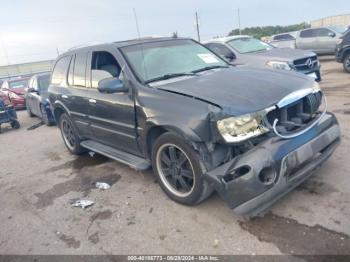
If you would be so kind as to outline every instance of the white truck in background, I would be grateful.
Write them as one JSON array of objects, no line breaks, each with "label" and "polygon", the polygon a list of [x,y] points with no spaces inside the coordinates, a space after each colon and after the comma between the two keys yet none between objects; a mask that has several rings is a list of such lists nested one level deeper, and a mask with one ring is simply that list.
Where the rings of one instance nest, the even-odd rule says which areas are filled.
[{"label": "white truck in background", "polygon": [[327,27],[311,28],[292,32],[284,33],[272,36],[270,44],[280,48],[293,48],[307,50],[312,51],[319,55],[335,54],[337,44],[340,38],[347,29],[346,27],[338,26],[325,26]]}]

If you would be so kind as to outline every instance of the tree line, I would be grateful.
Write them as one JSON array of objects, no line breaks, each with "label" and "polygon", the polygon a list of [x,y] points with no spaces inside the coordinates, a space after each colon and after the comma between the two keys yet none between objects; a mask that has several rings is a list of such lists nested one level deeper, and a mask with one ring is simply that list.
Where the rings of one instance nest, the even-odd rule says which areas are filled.
[{"label": "tree line", "polygon": [[[303,29],[310,28],[310,24],[309,24],[305,22],[304,23],[296,24],[292,25],[284,26],[277,25],[277,26],[250,27],[242,29],[241,32],[242,35],[248,35],[259,39],[262,37],[269,36],[282,33],[301,30]],[[235,35],[239,35],[239,29],[233,29],[228,35],[230,36]]]}]

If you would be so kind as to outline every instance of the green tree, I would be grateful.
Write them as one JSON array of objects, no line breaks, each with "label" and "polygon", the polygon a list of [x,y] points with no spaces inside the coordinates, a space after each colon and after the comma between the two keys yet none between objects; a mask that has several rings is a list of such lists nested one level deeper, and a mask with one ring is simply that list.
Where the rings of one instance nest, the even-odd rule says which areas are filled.
[{"label": "green tree", "polygon": [[[259,39],[262,37],[269,36],[282,33],[296,31],[308,28],[310,28],[310,24],[304,22],[304,23],[297,24],[285,26],[281,26],[279,25],[275,26],[251,27],[245,28],[240,32],[244,35],[248,35]],[[239,35],[239,29],[234,29],[227,35],[231,36],[235,35]]]}]

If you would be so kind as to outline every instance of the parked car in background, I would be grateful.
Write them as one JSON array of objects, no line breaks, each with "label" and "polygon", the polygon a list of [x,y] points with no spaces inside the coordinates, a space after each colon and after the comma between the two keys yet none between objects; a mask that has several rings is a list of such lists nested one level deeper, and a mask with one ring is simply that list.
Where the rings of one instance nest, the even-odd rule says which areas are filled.
[{"label": "parked car in background", "polygon": [[26,106],[27,111],[30,117],[37,116],[43,120],[45,124],[49,126],[55,123],[50,107],[48,96],[48,88],[50,83],[51,73],[43,73],[32,76],[28,83],[28,87],[25,92]]},{"label": "parked car in background", "polygon": [[308,76],[291,71],[246,67],[234,67],[202,45],[193,40],[184,38],[155,38],[144,40],[130,40],[75,49],[61,55],[56,60],[49,89],[49,99],[66,147],[72,154],[79,154],[87,150],[102,154],[139,170],[147,169],[152,166],[161,188],[173,200],[186,205],[195,205],[203,201],[215,190],[236,213],[255,216],[305,180],[333,153],[340,141],[340,130],[335,116],[322,107],[323,93],[318,84]]},{"label": "parked car in background", "polygon": [[342,63],[343,63],[343,67],[346,72],[350,73],[350,29],[339,39],[337,47],[336,58],[337,62]]},{"label": "parked car in background", "polygon": [[235,36],[213,39],[204,43],[207,48],[225,59],[230,63],[235,65],[248,65],[254,67],[261,67],[265,68],[286,70],[299,72],[308,75],[317,81],[321,81],[320,66],[317,56],[315,53],[308,51],[285,48],[277,48],[259,40],[249,36],[239,35],[240,36]]},{"label": "parked car in background", "polygon": [[289,47],[298,49],[309,50],[314,52],[320,55],[335,54],[336,50],[336,46],[339,39],[348,28],[341,26],[324,26],[326,27],[313,28],[305,29],[300,31],[281,34],[272,36],[272,41],[269,43],[277,47]]},{"label": "parked car in background", "polygon": [[28,85],[28,82],[29,78],[19,78],[17,79],[7,80],[2,83],[1,90],[2,92],[8,95],[9,98],[11,103],[14,107],[16,109],[24,109],[25,107],[25,96],[24,98],[25,89]]}]

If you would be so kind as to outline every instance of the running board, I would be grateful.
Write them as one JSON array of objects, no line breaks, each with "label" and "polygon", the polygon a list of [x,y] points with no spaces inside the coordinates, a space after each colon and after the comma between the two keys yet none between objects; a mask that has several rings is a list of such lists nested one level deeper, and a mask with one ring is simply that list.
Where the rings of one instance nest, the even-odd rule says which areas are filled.
[{"label": "running board", "polygon": [[137,170],[144,170],[148,169],[151,165],[150,162],[145,159],[116,149],[98,142],[90,140],[85,140],[80,143],[81,146],[92,151],[100,154],[117,161],[129,166]]}]

